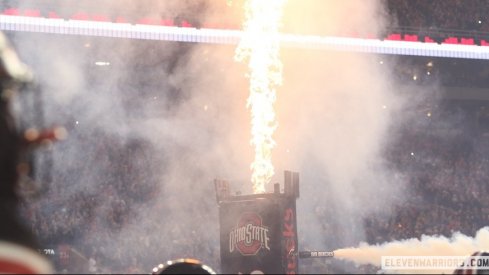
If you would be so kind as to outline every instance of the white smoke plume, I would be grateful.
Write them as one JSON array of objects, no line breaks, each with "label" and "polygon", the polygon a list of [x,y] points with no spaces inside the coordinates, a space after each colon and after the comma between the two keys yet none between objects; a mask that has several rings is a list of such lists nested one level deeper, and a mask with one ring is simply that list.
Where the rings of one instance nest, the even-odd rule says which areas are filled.
[{"label": "white smoke plume", "polygon": [[[62,125],[68,128],[68,139],[53,146],[49,156],[40,156],[36,171],[41,175],[50,174],[51,184],[44,183],[43,188],[49,190],[33,206],[38,218],[44,220],[42,227],[33,229],[44,237],[55,232],[54,243],[42,243],[50,248],[57,242],[57,238],[66,240],[88,257],[96,257],[101,272],[116,272],[105,268],[121,268],[137,263],[143,273],[162,262],[183,257],[197,258],[219,271],[219,232],[218,207],[215,197],[213,179],[248,179],[252,152],[249,141],[244,70],[236,66],[233,47],[179,43],[69,36],[59,36],[25,33],[9,33],[22,58],[35,72],[42,91],[42,102],[46,125]],[[115,13],[125,11],[143,18],[157,14],[166,19],[185,12],[201,14],[206,12],[202,9],[195,9],[194,1],[162,1],[155,7],[152,2],[127,1],[123,7],[119,1],[104,1],[100,7],[115,6]],[[71,2],[64,6],[55,5],[53,9],[65,12],[98,8],[85,1]],[[124,222],[111,220],[122,210]],[[97,61],[111,64],[105,67],[95,66]],[[80,202],[80,198],[89,201],[90,209]],[[52,165],[47,165],[46,158],[52,158]],[[45,215],[50,215],[49,221],[43,219]]]},{"label": "white smoke plume", "polygon": [[[330,248],[352,245],[364,239],[363,217],[372,213],[389,214],[392,205],[402,202],[404,197],[399,190],[403,187],[403,175],[387,168],[382,152],[390,138],[391,127],[396,124],[397,115],[404,102],[394,82],[389,67],[380,64],[383,57],[349,52],[306,51],[291,49],[282,49],[282,56],[284,63],[284,83],[277,95],[278,128],[276,133],[277,143],[274,162],[277,166],[276,171],[294,169],[301,173],[301,198],[298,202],[299,237],[303,238],[300,242],[304,248],[315,249],[320,245]],[[285,13],[285,27],[296,33],[311,33],[325,35],[355,35],[364,37],[378,35],[385,25],[384,8],[380,1],[290,1]]]},{"label": "white smoke plume", "polygon": [[[451,238],[440,236],[428,236],[424,235],[419,239],[414,238],[375,245],[371,245],[362,243],[357,247],[346,248],[335,250],[335,257],[341,259],[351,261],[357,264],[369,264],[381,267],[381,256],[469,256],[475,252],[486,250],[489,246],[489,226],[479,230],[474,237],[467,236],[458,232],[453,234]],[[404,272],[410,273],[414,272],[423,274],[435,272],[440,274],[440,270],[405,270]],[[446,270],[445,272],[451,273],[454,270]]]}]

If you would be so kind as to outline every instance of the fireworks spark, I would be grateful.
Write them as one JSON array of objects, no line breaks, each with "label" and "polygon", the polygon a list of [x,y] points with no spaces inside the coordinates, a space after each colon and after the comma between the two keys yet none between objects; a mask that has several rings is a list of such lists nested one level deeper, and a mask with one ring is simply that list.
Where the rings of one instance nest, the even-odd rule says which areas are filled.
[{"label": "fireworks spark", "polygon": [[251,179],[253,186],[254,193],[264,193],[268,184],[274,174],[274,168],[272,162],[272,150],[275,145],[273,134],[278,126],[275,117],[274,105],[276,98],[276,87],[282,85],[282,65],[279,54],[280,47],[279,36],[279,29],[281,22],[283,8],[286,0],[247,0],[245,4],[245,21],[243,27],[243,37],[236,50],[235,59],[241,62],[248,62],[249,93],[247,105],[251,113],[251,144],[255,150],[255,158],[251,165],[252,174]]}]

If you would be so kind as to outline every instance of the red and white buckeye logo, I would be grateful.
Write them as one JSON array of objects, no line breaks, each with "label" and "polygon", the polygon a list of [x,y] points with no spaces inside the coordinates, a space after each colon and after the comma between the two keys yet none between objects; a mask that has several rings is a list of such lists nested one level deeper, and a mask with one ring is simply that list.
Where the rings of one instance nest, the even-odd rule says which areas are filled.
[{"label": "red and white buckeye logo", "polygon": [[248,212],[243,214],[239,220],[236,227],[232,229],[229,235],[229,250],[232,254],[236,249],[243,255],[247,256],[256,255],[262,248],[270,251],[269,242],[269,229],[263,225],[261,217],[255,213]]}]

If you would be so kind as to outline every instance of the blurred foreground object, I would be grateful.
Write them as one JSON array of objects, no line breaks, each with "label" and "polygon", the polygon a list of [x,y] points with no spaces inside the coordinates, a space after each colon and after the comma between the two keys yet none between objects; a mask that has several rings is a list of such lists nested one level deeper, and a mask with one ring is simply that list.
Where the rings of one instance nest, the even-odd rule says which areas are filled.
[{"label": "blurred foreground object", "polygon": [[22,138],[16,126],[11,110],[11,100],[15,93],[25,84],[32,80],[32,72],[18,59],[17,55],[10,45],[3,33],[0,33],[0,146],[0,217],[2,221],[0,228],[0,273],[20,273],[25,274],[54,273],[49,261],[38,252],[38,245],[30,231],[25,228],[19,220],[18,207],[20,198],[16,191],[19,181],[19,175],[18,166],[23,145]]},{"label": "blurred foreground object", "polygon": [[152,269],[152,274],[216,274],[216,272],[206,265],[195,259],[185,258],[187,259],[180,259],[172,261],[168,261],[164,264],[160,264]]},{"label": "blurred foreground object", "polygon": [[27,66],[20,61],[16,53],[10,45],[7,39],[3,33],[0,33],[0,79],[2,87],[2,97],[5,96],[5,92],[8,92],[8,89],[17,88],[27,83],[30,83],[33,79],[33,75]]},{"label": "blurred foreground object", "polygon": [[472,268],[467,267],[469,266],[457,268],[453,273],[454,274],[489,274],[489,252],[483,251],[479,251],[474,253],[468,258],[472,262],[468,264],[474,265],[481,264],[485,267],[479,268],[476,267]]}]

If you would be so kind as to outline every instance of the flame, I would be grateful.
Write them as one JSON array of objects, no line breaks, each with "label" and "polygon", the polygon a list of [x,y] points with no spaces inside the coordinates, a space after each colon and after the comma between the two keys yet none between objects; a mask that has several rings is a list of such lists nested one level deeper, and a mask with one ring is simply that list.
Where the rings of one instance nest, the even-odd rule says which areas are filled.
[{"label": "flame", "polygon": [[243,37],[235,52],[235,60],[242,62],[248,62],[248,73],[250,94],[247,101],[247,107],[251,113],[251,144],[255,150],[255,157],[251,166],[252,174],[251,179],[253,186],[254,193],[264,193],[266,185],[270,182],[275,170],[271,160],[272,150],[276,144],[272,137],[277,127],[275,116],[274,105],[276,98],[276,87],[282,84],[282,65],[279,55],[280,44],[279,39],[279,28],[281,23],[282,13],[286,0],[247,0],[245,4],[245,21],[243,25]]}]

